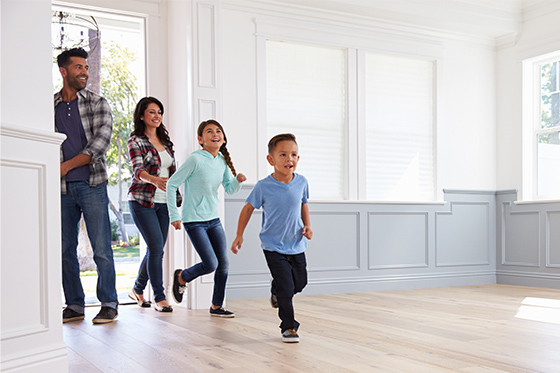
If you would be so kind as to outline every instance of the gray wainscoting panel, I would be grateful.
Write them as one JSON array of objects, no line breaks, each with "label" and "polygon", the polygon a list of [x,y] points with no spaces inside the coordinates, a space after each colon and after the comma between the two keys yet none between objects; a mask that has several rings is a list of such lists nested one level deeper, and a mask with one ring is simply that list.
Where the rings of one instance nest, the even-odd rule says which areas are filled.
[{"label": "gray wainscoting panel", "polygon": [[560,211],[548,211],[547,215],[546,240],[546,249],[547,267],[560,268]]},{"label": "gray wainscoting panel", "polygon": [[373,212],[368,214],[368,248],[369,258],[368,269],[375,269],[423,267],[428,267],[428,212],[406,212],[384,213]]},{"label": "gray wainscoting panel", "polygon": [[[261,274],[265,275],[269,273],[260,244],[258,237],[261,228],[262,218],[262,211],[255,211],[244,232],[244,241],[241,249],[237,255],[230,255],[230,266],[229,275],[238,275]],[[228,242],[230,246],[236,235],[237,221],[232,218],[226,227],[231,229],[226,229],[227,232],[233,232],[227,234]],[[241,208],[237,211],[241,212]]]},{"label": "gray wainscoting panel", "polygon": [[436,212],[436,266],[445,266],[488,265],[491,250],[490,243],[490,206],[490,202],[450,202],[450,212]]},{"label": "gray wainscoting panel", "polygon": [[[445,202],[433,203],[389,203],[309,201],[309,207],[314,235],[308,246],[307,255],[309,282],[303,294],[321,294],[484,284],[496,282],[496,191],[469,191],[445,190]],[[270,277],[260,246],[259,236],[262,212],[255,210],[244,235],[243,247],[239,255],[231,255],[227,292],[228,299],[267,297],[269,293]],[[253,185],[244,185],[238,194],[225,197],[225,229],[230,245],[235,236],[238,216]]]},{"label": "gray wainscoting panel", "polygon": [[517,196],[516,191],[497,192],[498,223],[497,221],[498,239],[496,274],[498,283],[525,286],[547,287],[560,289],[560,202],[516,202]]},{"label": "gray wainscoting panel", "polygon": [[539,232],[540,228],[538,211],[511,211],[511,203],[507,202],[502,204],[503,212],[502,211],[503,218],[502,225],[503,229],[502,254],[502,264],[506,265],[529,266],[538,267],[540,262],[539,256],[540,238]]},{"label": "gray wainscoting panel", "polygon": [[308,264],[308,272],[325,271],[359,270],[359,262],[360,246],[359,213],[355,212],[331,211],[310,211],[310,217],[312,222],[313,238],[308,241],[308,249],[306,253]]}]

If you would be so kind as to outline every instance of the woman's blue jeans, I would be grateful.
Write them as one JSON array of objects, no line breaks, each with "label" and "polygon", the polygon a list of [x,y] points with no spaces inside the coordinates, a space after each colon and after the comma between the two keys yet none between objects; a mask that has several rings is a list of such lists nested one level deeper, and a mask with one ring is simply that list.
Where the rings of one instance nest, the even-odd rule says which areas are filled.
[{"label": "woman's blue jeans", "polygon": [[155,203],[153,208],[146,207],[135,201],[129,201],[131,215],[147,246],[146,254],[142,260],[134,287],[134,292],[142,295],[149,279],[154,292],[155,302],[160,302],[166,299],[164,291],[162,268],[164,249],[168,234],[170,224],[167,205],[163,203]]},{"label": "woman's blue jeans", "polygon": [[97,289],[97,296],[102,305],[116,309],[118,304],[118,298],[115,285],[116,280],[111,239],[111,233],[108,208],[107,182],[91,187],[87,181],[67,182],[67,194],[61,195],[62,260],[62,277],[65,300],[69,308],[77,312],[82,312],[85,304],[85,297],[80,278],[80,270],[77,254],[79,223],[82,213],[84,218],[93,252],[93,258],[96,264],[98,274]]},{"label": "woman's blue jeans", "polygon": [[208,274],[215,271],[214,280],[214,289],[213,293],[212,304],[216,306],[222,306],[225,295],[225,288],[228,276],[229,260],[227,254],[227,243],[225,233],[219,218],[208,221],[184,223],[185,228],[194,247],[202,261],[182,271],[181,277],[184,281],[189,282],[202,275]]}]

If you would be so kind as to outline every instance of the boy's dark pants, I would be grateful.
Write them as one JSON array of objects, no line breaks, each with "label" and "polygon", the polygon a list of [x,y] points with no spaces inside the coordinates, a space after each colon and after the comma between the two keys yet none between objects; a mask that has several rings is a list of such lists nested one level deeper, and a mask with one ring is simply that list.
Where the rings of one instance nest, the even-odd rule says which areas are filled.
[{"label": "boy's dark pants", "polygon": [[288,329],[298,329],[300,324],[295,320],[292,299],[295,294],[301,292],[307,284],[306,258],[304,253],[293,255],[288,255],[270,251],[263,250],[269,268],[273,279],[271,290],[272,294],[276,295],[278,303],[278,314],[281,321],[280,327],[282,332]]}]

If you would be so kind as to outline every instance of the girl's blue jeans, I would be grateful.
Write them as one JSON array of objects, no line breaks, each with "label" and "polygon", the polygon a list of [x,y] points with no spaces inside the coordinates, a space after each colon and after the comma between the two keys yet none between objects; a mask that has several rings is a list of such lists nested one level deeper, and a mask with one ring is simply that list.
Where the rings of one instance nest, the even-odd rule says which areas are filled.
[{"label": "girl's blue jeans", "polygon": [[182,271],[181,277],[184,281],[189,282],[202,275],[211,273],[215,271],[214,280],[214,289],[213,293],[212,304],[216,306],[222,306],[224,301],[226,284],[228,275],[229,261],[227,254],[227,243],[225,233],[219,218],[208,221],[183,223],[191,241],[201,260],[202,261]]},{"label": "girl's blue jeans", "polygon": [[155,302],[160,302],[166,299],[164,291],[162,268],[164,249],[168,234],[170,223],[168,212],[167,204],[163,203],[155,203],[153,208],[144,206],[135,201],[129,201],[131,215],[147,246],[146,254],[141,263],[136,281],[133,289],[135,293],[142,295],[149,279],[154,293]]}]

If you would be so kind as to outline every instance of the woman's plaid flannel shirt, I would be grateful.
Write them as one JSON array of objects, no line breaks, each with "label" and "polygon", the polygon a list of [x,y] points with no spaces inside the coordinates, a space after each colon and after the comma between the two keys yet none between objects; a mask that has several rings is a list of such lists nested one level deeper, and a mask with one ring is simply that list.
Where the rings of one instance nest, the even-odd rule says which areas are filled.
[{"label": "woman's plaid flannel shirt", "polygon": [[[132,134],[128,141],[128,148],[133,170],[133,180],[128,193],[134,200],[144,206],[154,208],[154,195],[157,188],[155,185],[145,182],[140,179],[140,172],[145,171],[151,175],[156,176],[160,174],[161,160],[157,150],[145,135],[138,136]],[[172,166],[169,169],[169,177],[176,171],[176,165],[173,148],[166,146],[165,149],[169,153],[173,160]],[[177,202],[179,206],[182,199],[179,193],[177,193]]]}]

